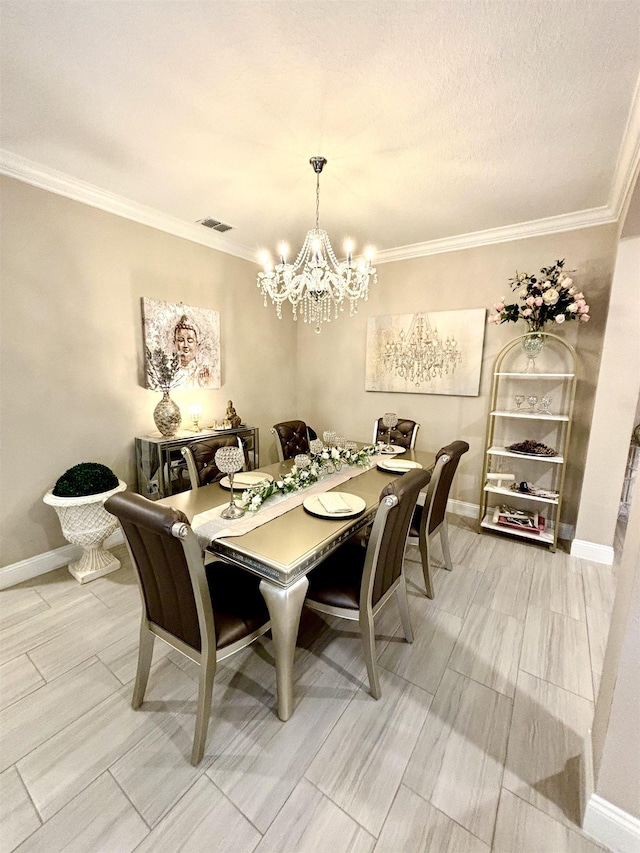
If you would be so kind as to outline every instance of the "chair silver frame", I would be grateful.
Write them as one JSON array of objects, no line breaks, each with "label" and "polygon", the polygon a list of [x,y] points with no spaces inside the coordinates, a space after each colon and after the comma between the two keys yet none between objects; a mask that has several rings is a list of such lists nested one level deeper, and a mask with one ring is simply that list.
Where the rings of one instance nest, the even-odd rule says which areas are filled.
[{"label": "chair silver frame", "polygon": [[200,666],[195,731],[191,759],[193,765],[199,764],[203,757],[210,717],[213,685],[218,662],[223,660],[242,650],[270,629],[270,622],[266,622],[259,629],[221,650],[217,650],[213,608],[199,543],[190,526],[183,522],[176,522],[171,528],[171,535],[180,541],[182,545],[193,589],[201,638],[201,651],[199,652],[180,639],[148,619],[144,594],[135,558],[126,536],[125,541],[138,579],[142,603],[138,661],[131,707],[138,709],[142,704],[147,685],[153,655],[154,643],[157,637]]},{"label": "chair silver frame", "polygon": [[360,629],[371,694],[376,699],[380,699],[381,693],[379,677],[376,664],[374,619],[377,614],[389,601],[394,593],[396,596],[406,642],[413,643],[413,635],[410,620],[405,576],[403,567],[399,576],[375,605],[371,605],[375,575],[384,531],[389,513],[398,503],[398,498],[394,495],[388,495],[383,498],[377,510],[367,548],[360,591],[358,610],[332,606],[305,599],[305,606],[312,610],[352,621],[358,621]]},{"label": "chair silver frame", "polygon": [[[181,453],[186,461],[189,476],[192,490],[198,489],[200,485],[197,466],[192,452],[189,446],[183,446],[181,449]],[[242,439],[238,435],[237,440],[238,445],[244,452],[244,445]]]},{"label": "chair silver frame", "polygon": [[[420,423],[414,422],[415,424],[411,436],[409,447],[409,449],[415,449],[416,439],[417,441],[417,435],[420,428]],[[378,418],[373,422],[373,427],[372,444],[376,444],[380,440],[378,436],[379,418]]]},{"label": "chair silver frame", "polygon": [[433,599],[435,595],[433,585],[431,566],[431,540],[435,535],[439,534],[446,568],[451,572],[453,567],[450,554],[446,513],[441,524],[428,535],[427,534],[434,504],[434,497],[436,493],[442,472],[445,466],[452,458],[446,454],[442,454],[437,460],[427,488],[424,503],[422,510],[418,537],[409,535],[408,540],[409,544],[418,545],[420,552],[427,597]]}]

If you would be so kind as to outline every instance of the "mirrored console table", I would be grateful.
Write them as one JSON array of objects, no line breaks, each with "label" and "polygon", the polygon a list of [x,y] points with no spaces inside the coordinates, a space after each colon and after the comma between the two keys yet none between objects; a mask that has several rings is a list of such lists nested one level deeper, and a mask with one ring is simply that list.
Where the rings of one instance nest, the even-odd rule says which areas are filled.
[{"label": "mirrored console table", "polygon": [[135,438],[135,444],[138,493],[153,500],[162,498],[190,489],[190,482],[185,459],[180,452],[182,448],[200,440],[216,436],[238,436],[242,439],[249,469],[259,468],[259,431],[257,427],[240,425],[237,429],[217,430],[204,429],[198,433],[187,430],[179,430],[173,438],[167,438],[158,433],[153,433]]}]

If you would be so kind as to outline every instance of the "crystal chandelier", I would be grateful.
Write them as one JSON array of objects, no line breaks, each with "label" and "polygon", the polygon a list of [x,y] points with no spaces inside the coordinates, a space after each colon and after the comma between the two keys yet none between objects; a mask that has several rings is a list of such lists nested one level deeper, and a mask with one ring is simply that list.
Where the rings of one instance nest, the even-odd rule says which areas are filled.
[{"label": "crystal chandelier", "polygon": [[445,341],[441,341],[437,329],[433,330],[427,314],[414,314],[407,336],[402,329],[397,338],[392,338],[386,341],[383,356],[385,367],[401,378],[413,383],[417,386],[434,378],[452,373],[463,358],[454,337],[448,337]]},{"label": "crystal chandelier", "polygon": [[279,249],[279,262],[272,267],[267,253],[263,258],[264,270],[258,274],[257,284],[263,294],[265,308],[269,296],[276,307],[277,315],[281,319],[281,305],[288,299],[292,306],[294,320],[301,315],[305,323],[315,324],[315,332],[320,334],[322,322],[330,322],[332,316],[336,318],[348,299],[351,315],[357,312],[358,299],[368,300],[369,281],[377,282],[376,269],[371,266],[373,252],[369,248],[365,253],[365,258],[357,262],[353,260],[353,244],[349,239],[345,245],[346,257],[345,261],[338,261],[330,243],[327,232],[319,227],[319,177],[327,161],[324,157],[311,157],[310,162],[316,174],[316,213],[315,228],[308,231],[303,245],[294,263],[286,263],[287,246],[281,242]]}]

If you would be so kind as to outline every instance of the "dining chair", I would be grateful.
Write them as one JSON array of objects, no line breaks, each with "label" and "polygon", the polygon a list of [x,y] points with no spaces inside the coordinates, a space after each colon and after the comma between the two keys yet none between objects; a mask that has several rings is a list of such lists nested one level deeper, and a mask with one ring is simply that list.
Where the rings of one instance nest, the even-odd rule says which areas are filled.
[{"label": "dining chair", "polygon": [[[412,420],[400,418],[395,428],[391,430],[391,443],[409,449],[414,449],[420,424]],[[383,424],[383,418],[374,421],[372,443],[375,444],[380,441],[387,442],[389,438],[389,431]]]},{"label": "dining chair", "polygon": [[469,445],[466,441],[457,440],[439,450],[436,456],[436,463],[426,493],[424,505],[417,507],[409,534],[409,544],[418,544],[420,551],[427,598],[434,598],[432,570],[431,539],[439,533],[445,566],[450,572],[453,567],[450,554],[446,511],[449,493],[461,456],[469,450]]},{"label": "dining chair", "polygon": [[271,432],[278,438],[276,443],[278,455],[281,462],[294,457],[298,454],[305,454],[309,452],[309,447],[310,433],[312,433],[312,437],[316,437],[315,432],[309,428],[303,420],[293,420],[276,424],[271,428]]},{"label": "dining chair", "polygon": [[[233,436],[216,436],[201,439],[181,448],[181,454],[185,458],[192,490],[214,482],[222,476],[220,471],[215,463],[215,453],[222,446],[239,446],[244,450],[242,438]],[[247,457],[245,449],[245,462]]]},{"label": "dining chair", "polygon": [[241,569],[220,561],[204,565],[199,543],[184,514],[174,508],[162,506],[134,493],[126,491],[114,495],[105,502],[105,508],[119,520],[138,579],[143,603],[137,669],[132,701],[133,708],[139,708],[143,701],[151,664],[155,638],[159,638],[200,666],[196,721],[191,763],[197,766],[203,757],[209,722],[213,684],[217,663],[244,648],[270,629],[268,610],[259,589],[259,578]]},{"label": "dining chair", "polygon": [[411,644],[413,638],[409,614],[403,563],[408,531],[420,489],[428,482],[429,476],[424,469],[415,469],[395,479],[383,489],[366,550],[354,537],[333,552],[317,567],[308,574],[309,584],[305,604],[310,609],[359,623],[371,694],[376,699],[380,699],[381,691],[376,663],[374,618],[395,594],[406,641]]}]

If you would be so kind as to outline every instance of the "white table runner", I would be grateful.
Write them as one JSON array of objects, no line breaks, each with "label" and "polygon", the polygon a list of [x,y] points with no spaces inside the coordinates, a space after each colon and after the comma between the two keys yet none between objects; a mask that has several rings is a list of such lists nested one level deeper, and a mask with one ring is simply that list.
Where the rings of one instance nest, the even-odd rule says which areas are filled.
[{"label": "white table runner", "polygon": [[[369,469],[356,464],[343,469],[339,472],[327,475],[312,485],[299,491],[285,495],[277,494],[269,498],[261,508],[255,512],[246,512],[242,518],[235,520],[221,519],[221,513],[229,504],[224,504],[194,516],[191,525],[203,549],[216,539],[232,536],[241,536],[277,517],[301,505],[307,496],[328,491]],[[369,467],[375,467],[380,456],[371,456]]]}]

